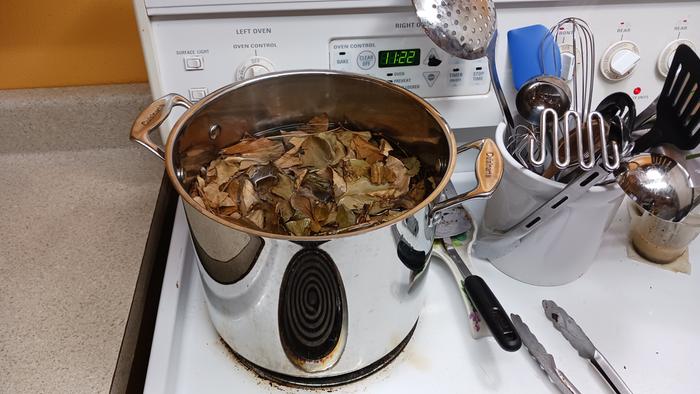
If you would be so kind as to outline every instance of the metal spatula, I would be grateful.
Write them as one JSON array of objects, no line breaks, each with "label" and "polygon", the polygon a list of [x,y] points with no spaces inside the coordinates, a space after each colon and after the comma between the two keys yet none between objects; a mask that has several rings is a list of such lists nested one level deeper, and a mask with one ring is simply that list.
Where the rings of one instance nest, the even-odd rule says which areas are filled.
[{"label": "metal spatula", "polygon": [[698,130],[700,126],[700,60],[690,47],[681,44],[677,49],[656,106],[656,121],[652,129],[635,142],[633,154],[645,151],[652,147],[666,143],[670,143],[683,150],[693,150],[700,142],[700,134]]}]

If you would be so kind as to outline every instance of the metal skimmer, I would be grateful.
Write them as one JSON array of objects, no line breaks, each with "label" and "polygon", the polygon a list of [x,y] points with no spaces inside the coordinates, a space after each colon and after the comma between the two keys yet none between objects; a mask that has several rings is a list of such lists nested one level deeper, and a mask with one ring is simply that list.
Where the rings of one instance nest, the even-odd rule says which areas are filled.
[{"label": "metal skimmer", "polygon": [[508,126],[512,129],[515,125],[499,81],[495,61],[495,50],[497,37],[496,22],[496,11],[492,0],[413,0],[416,13],[426,34],[435,44],[448,53],[461,59],[472,60],[486,56],[488,60],[491,81],[498,101]]}]

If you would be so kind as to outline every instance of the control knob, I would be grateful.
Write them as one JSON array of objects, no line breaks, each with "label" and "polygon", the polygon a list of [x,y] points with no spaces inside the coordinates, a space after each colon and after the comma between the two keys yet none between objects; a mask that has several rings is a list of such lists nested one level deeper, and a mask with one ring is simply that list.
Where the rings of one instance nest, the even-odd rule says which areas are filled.
[{"label": "control knob", "polygon": [[238,66],[235,77],[237,81],[239,81],[247,79],[274,71],[274,67],[271,61],[265,57],[259,56],[254,57],[250,58]]},{"label": "control knob", "polygon": [[657,61],[657,68],[660,74],[664,77],[666,77],[670,68],[671,64],[677,48],[682,44],[689,46],[692,50],[696,51],[695,45],[692,41],[685,39],[678,39],[669,43],[662,51]]},{"label": "control knob", "polygon": [[610,81],[618,81],[627,78],[631,75],[641,58],[639,54],[639,49],[635,43],[631,41],[618,41],[606,49],[601,58],[600,63],[600,69],[603,76]]}]

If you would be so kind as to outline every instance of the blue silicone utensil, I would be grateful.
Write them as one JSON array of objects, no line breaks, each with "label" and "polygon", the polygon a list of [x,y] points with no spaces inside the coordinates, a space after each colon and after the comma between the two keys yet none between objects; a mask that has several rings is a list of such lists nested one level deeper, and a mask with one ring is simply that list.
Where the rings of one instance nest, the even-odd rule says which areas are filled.
[{"label": "blue silicone utensil", "polygon": [[560,50],[548,28],[542,25],[533,25],[511,30],[507,33],[509,54],[512,67],[512,75],[515,88],[518,90],[528,81],[532,79],[543,75],[560,77],[561,71],[561,63]]}]

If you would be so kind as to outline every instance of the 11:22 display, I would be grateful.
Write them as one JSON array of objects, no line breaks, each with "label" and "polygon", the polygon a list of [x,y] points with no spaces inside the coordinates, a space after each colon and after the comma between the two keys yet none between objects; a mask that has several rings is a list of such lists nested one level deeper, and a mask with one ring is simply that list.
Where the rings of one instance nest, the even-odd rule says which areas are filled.
[{"label": "11:22 display", "polygon": [[394,50],[379,51],[379,57],[378,68],[406,66],[414,66],[420,64],[420,49],[400,49]]}]

